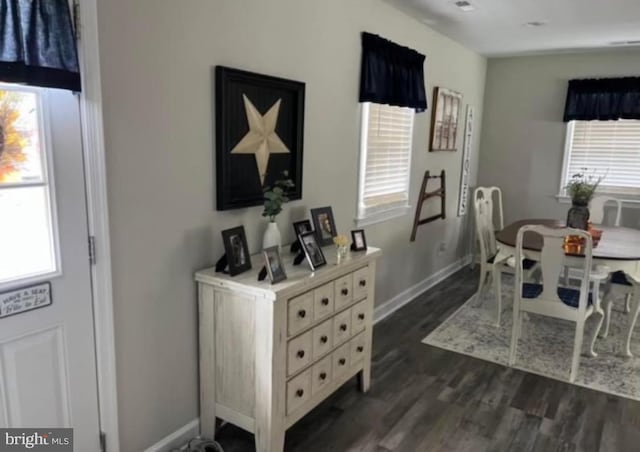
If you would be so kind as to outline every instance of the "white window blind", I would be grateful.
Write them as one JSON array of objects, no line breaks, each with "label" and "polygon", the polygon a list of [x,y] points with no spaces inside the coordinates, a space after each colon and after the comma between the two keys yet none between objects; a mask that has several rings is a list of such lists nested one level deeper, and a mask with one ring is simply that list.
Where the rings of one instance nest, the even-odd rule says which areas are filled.
[{"label": "white window blind", "polygon": [[360,183],[358,213],[358,220],[395,209],[408,207],[412,138],[414,114],[413,109],[370,103],[363,103],[362,108],[362,125]]},{"label": "white window blind", "polygon": [[640,194],[640,120],[618,120],[616,121],[572,121],[569,125],[567,145],[567,153],[562,185],[564,187],[574,174],[586,171],[604,177],[598,190],[604,192],[626,194]]}]

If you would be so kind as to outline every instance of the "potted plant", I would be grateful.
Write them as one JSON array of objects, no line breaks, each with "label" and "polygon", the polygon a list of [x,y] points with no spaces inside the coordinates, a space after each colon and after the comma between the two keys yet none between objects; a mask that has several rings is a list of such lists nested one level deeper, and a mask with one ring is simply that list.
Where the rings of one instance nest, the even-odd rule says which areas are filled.
[{"label": "potted plant", "polygon": [[572,201],[572,206],[569,210],[567,217],[567,226],[587,230],[588,228],[588,222],[590,214],[588,206],[597,188],[604,177],[597,177],[592,174],[586,174],[586,168],[583,171],[572,175],[571,179],[565,188]]},{"label": "potted plant", "polygon": [[273,187],[268,186],[264,188],[264,208],[262,216],[269,218],[269,223],[263,237],[263,249],[275,246],[281,247],[281,235],[276,222],[276,217],[282,210],[282,205],[289,201],[287,194],[290,189],[294,187],[293,181],[288,178],[288,171],[283,172],[283,179],[279,179],[275,181]]}]

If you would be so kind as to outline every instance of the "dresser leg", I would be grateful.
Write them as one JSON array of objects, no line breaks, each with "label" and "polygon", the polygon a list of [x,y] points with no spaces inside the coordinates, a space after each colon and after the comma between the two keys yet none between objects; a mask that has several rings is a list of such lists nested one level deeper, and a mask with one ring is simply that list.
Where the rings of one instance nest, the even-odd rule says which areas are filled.
[{"label": "dresser leg", "polygon": [[371,370],[370,365],[365,364],[364,368],[357,375],[360,392],[367,393],[370,387],[371,375]]},{"label": "dresser leg", "polygon": [[284,448],[285,430],[277,428],[263,429],[256,425],[255,442],[256,452],[283,452]]}]

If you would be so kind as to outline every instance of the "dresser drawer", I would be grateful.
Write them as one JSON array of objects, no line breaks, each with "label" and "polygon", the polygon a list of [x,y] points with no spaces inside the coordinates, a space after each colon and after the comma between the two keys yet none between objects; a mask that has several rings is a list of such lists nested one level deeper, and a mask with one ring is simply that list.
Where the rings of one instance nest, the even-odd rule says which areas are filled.
[{"label": "dresser drawer", "polygon": [[308,332],[296,338],[289,341],[287,347],[287,375],[290,375],[296,372],[311,362],[312,356],[312,331],[308,331]]},{"label": "dresser drawer", "polygon": [[334,312],[334,284],[333,283],[326,284],[317,288],[313,291],[314,301],[314,313],[313,317],[315,321],[319,320],[328,316]]},{"label": "dresser drawer", "polygon": [[338,310],[350,304],[352,300],[353,278],[352,274],[349,274],[335,280],[335,310]]},{"label": "dresser drawer", "polygon": [[368,292],[370,282],[369,277],[369,269],[370,268],[366,267],[353,272],[353,299],[356,301],[366,297]]},{"label": "dresser drawer", "polygon": [[364,358],[366,349],[366,333],[361,333],[350,341],[350,351],[351,363],[352,365],[360,361]]},{"label": "dresser drawer", "polygon": [[313,329],[312,336],[313,337],[312,354],[314,360],[328,352],[333,348],[333,319],[329,319]]},{"label": "dresser drawer", "polygon": [[312,391],[311,386],[312,368],[291,379],[287,384],[286,407],[287,414],[290,414],[294,412],[311,398],[311,393]]},{"label": "dresser drawer", "polygon": [[315,395],[328,385],[331,380],[332,376],[332,356],[327,356],[327,357],[315,364],[312,368],[312,380],[311,387],[312,395]]},{"label": "dresser drawer", "polygon": [[349,309],[335,316],[333,320],[333,344],[337,345],[349,338],[351,334],[351,310]]},{"label": "dresser drawer", "polygon": [[365,328],[368,316],[370,315],[368,311],[368,300],[363,301],[358,303],[351,309],[351,331],[353,335]]},{"label": "dresser drawer", "polygon": [[313,321],[313,292],[308,292],[289,301],[288,310],[288,317],[287,322],[289,335],[291,336],[311,325]]},{"label": "dresser drawer", "polygon": [[347,343],[335,350],[333,354],[332,353],[333,376],[336,377],[345,373],[349,369],[350,365],[350,343]]}]

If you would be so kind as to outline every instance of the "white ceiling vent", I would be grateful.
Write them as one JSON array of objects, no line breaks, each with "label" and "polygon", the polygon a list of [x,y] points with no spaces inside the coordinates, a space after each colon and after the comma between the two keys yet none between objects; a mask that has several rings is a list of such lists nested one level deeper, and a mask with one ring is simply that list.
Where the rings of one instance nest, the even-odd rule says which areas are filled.
[{"label": "white ceiling vent", "polygon": [[455,5],[460,9],[466,12],[473,11],[475,10],[475,7],[469,2],[465,0],[459,0],[454,2]]}]

